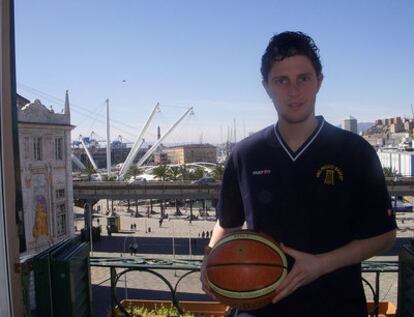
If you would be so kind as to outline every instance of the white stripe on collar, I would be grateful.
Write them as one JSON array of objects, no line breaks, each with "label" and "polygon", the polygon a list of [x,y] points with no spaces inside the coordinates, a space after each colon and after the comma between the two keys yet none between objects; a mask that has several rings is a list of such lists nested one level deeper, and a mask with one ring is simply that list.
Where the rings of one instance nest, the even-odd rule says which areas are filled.
[{"label": "white stripe on collar", "polygon": [[294,163],[301,155],[313,142],[319,134],[323,127],[325,122],[325,121],[322,117],[322,121],[319,128],[312,138],[308,141],[301,151],[294,156],[291,153],[288,148],[287,148],[279,135],[279,134],[276,127],[277,127],[277,124],[274,124],[274,132],[276,137],[278,141],[285,151],[289,156]]}]

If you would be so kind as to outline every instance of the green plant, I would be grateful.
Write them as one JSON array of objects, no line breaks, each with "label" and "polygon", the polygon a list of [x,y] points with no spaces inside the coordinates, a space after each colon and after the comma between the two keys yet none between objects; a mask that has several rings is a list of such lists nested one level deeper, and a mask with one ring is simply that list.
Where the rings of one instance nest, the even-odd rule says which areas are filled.
[{"label": "green plant", "polygon": [[154,309],[149,309],[144,306],[137,307],[133,307],[129,306],[127,309],[130,314],[134,317],[145,317],[155,315],[170,317],[177,317],[181,316],[186,317],[195,317],[195,315],[191,313],[187,312],[183,314],[185,315],[180,315],[176,307],[172,306],[161,305],[159,306],[156,305]]}]

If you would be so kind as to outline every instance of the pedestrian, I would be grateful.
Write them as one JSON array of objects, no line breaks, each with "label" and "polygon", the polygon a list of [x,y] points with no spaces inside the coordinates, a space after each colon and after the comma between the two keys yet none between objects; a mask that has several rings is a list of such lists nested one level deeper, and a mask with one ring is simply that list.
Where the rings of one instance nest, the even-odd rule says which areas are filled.
[{"label": "pedestrian", "polygon": [[137,254],[138,246],[137,242],[134,242],[133,247],[133,251],[135,256]]},{"label": "pedestrian", "polygon": [[[245,222],[248,229],[267,233],[281,243],[281,247],[288,259],[288,275],[275,290],[272,303],[261,309],[250,311],[236,311],[234,316],[323,317],[367,317],[366,301],[361,278],[361,261],[389,249],[394,243],[396,226],[380,162],[374,148],[360,136],[331,125],[321,116],[315,116],[316,97],[323,80],[322,67],[317,46],[310,37],[300,32],[284,32],[273,36],[261,60],[262,83],[276,110],[278,118],[276,123],[248,137],[236,144],[226,163],[217,209],[217,220],[206,253],[226,234],[241,229]],[[206,272],[203,264],[201,271],[202,288],[211,295],[211,291],[206,281]],[[354,76],[359,76],[357,68]]]},{"label": "pedestrian", "polygon": [[202,235],[201,233],[202,239],[205,239],[206,236],[205,231],[202,231]]},{"label": "pedestrian", "polygon": [[206,231],[206,234],[205,236],[208,240],[209,236],[209,231]]},{"label": "pedestrian", "polygon": [[134,253],[134,248],[132,244],[129,244],[129,249],[131,257]]}]

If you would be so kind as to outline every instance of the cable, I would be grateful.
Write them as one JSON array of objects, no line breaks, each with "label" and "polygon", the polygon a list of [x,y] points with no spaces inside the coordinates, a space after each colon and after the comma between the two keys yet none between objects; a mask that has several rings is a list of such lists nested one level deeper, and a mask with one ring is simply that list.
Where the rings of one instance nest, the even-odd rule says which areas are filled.
[{"label": "cable", "polygon": [[[65,101],[62,99],[41,91],[37,89],[31,87],[20,82],[18,82],[18,84],[22,89],[30,92],[37,95],[45,97],[44,99],[48,100],[48,99],[58,103],[61,105],[63,105]],[[75,112],[79,112],[82,114],[93,118],[94,113],[89,110],[85,107],[70,102],[71,110],[74,110]],[[119,124],[123,127],[127,127],[135,130],[136,128],[135,126],[129,125],[122,121],[114,120],[116,119],[111,119],[110,122],[113,122]],[[103,122],[97,119],[94,120],[99,121],[105,123],[106,121],[106,116],[102,114],[103,115],[99,114],[97,115],[102,118]],[[115,128],[122,132],[126,132],[118,128]],[[131,133],[127,132],[125,133],[129,134]]]}]

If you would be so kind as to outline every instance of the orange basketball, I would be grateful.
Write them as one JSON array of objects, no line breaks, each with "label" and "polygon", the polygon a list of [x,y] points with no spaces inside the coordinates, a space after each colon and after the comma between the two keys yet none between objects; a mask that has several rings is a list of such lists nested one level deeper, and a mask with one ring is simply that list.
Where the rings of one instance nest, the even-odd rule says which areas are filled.
[{"label": "orange basketball", "polygon": [[287,275],[287,263],[285,255],[276,242],[272,238],[265,234],[247,230],[240,230],[227,235],[217,242],[206,259],[206,274],[207,282],[212,292],[219,301],[230,306],[248,310],[256,309],[265,306],[270,303],[274,296],[274,291]]}]

